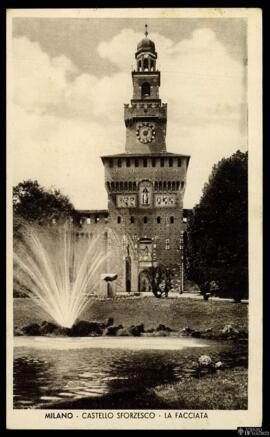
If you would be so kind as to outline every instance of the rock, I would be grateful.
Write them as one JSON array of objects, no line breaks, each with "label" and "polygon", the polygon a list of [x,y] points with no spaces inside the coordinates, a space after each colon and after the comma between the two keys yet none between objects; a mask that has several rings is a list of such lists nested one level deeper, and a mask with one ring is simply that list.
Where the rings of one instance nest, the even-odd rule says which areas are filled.
[{"label": "rock", "polygon": [[191,333],[191,337],[200,338],[202,337],[202,333],[199,331],[195,331]]},{"label": "rock", "polygon": [[110,319],[109,317],[105,325],[107,327],[112,326],[114,324],[114,320],[111,316]]},{"label": "rock", "polygon": [[231,324],[227,324],[229,325],[225,325],[223,329],[222,328],[221,333],[226,335],[233,334],[237,334],[240,332],[234,328],[233,327]]},{"label": "rock", "polygon": [[166,337],[171,336],[171,332],[165,331],[156,331],[158,332],[154,333],[156,337]]},{"label": "rock", "polygon": [[14,336],[22,336],[23,334],[23,333],[22,329],[21,329],[16,326],[14,328]]},{"label": "rock", "polygon": [[43,322],[42,323],[40,329],[40,334],[43,335],[55,333],[55,331],[57,331],[59,327],[55,324],[50,322],[45,321]]},{"label": "rock", "polygon": [[198,361],[200,366],[207,367],[211,365],[212,364],[212,360],[210,356],[206,355],[203,355],[199,357]]},{"label": "rock", "polygon": [[118,336],[132,336],[131,332],[126,328],[122,328],[120,329],[116,332],[117,337]]},{"label": "rock", "polygon": [[194,331],[194,330],[188,327],[183,328],[180,332],[180,335],[184,336],[188,336],[192,334]]},{"label": "rock", "polygon": [[71,329],[66,327],[61,327],[59,326],[53,333],[53,335],[58,336],[71,336]]},{"label": "rock", "polygon": [[30,324],[22,328],[22,331],[24,335],[35,336],[41,335],[40,334],[40,326],[36,323],[32,323],[34,324]]},{"label": "rock", "polygon": [[215,368],[221,370],[222,368],[223,370],[225,366],[223,362],[221,361],[219,361],[215,363]]},{"label": "rock", "polygon": [[135,325],[133,325],[128,328],[129,332],[134,336],[140,336],[143,332],[144,334],[144,324],[140,324],[138,325],[133,326]]},{"label": "rock", "polygon": [[118,331],[124,327],[121,324],[119,325],[118,326],[114,325],[107,327],[103,333],[103,335],[110,336],[116,336]]},{"label": "rock", "polygon": [[169,332],[173,332],[173,328],[172,330],[171,328],[166,326],[162,324],[160,324],[156,329],[156,331],[162,331]]},{"label": "rock", "polygon": [[240,330],[238,334],[238,337],[241,338],[245,339],[248,338],[248,333],[246,331]]},{"label": "rock", "polygon": [[70,336],[82,336],[97,335],[101,335],[103,334],[103,330],[100,323],[96,322],[90,322],[82,320],[81,320],[72,327],[70,331]]}]

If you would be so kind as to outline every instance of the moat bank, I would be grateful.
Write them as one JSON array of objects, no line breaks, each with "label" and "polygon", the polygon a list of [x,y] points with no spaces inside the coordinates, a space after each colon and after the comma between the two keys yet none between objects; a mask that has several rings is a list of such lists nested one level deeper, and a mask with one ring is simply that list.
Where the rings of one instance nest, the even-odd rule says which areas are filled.
[{"label": "moat bank", "polygon": [[[135,298],[123,298],[111,300],[104,300],[90,299],[89,304],[85,311],[80,316],[81,320],[104,322],[109,318],[113,318],[115,324],[121,324],[124,326],[143,324],[147,330],[163,324],[177,331],[189,327],[195,330],[203,330],[211,328],[216,332],[220,332],[224,326],[229,324],[234,326],[237,330],[248,330],[248,304],[236,303],[224,301],[212,301],[196,300],[191,298],[177,299],[158,299],[154,297],[137,297]],[[40,323],[45,320],[54,322],[49,317],[27,298],[14,298],[14,326],[21,328],[31,323]]]}]

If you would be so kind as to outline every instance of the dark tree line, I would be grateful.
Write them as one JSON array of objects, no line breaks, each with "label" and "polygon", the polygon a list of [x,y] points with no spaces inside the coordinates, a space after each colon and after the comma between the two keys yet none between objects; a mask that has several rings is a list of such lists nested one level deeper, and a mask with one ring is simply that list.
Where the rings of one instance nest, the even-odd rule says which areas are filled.
[{"label": "dark tree line", "polygon": [[210,293],[214,287],[216,295],[233,298],[238,301],[248,296],[248,173],[248,154],[238,151],[229,158],[223,159],[214,167],[208,182],[205,186],[200,202],[194,209],[188,227],[187,267],[189,279],[194,280],[199,286],[203,294]]}]

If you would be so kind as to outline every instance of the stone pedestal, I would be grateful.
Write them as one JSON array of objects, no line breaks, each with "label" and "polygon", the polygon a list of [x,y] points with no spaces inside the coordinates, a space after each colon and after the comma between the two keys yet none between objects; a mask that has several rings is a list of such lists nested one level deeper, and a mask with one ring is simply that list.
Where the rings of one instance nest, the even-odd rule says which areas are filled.
[{"label": "stone pedestal", "polygon": [[[106,274],[101,274],[100,279],[100,284],[99,289],[98,296],[103,297],[113,298],[116,294],[116,284],[115,280],[117,276],[118,275],[105,273]],[[113,278],[116,277],[115,279],[110,279]]]}]

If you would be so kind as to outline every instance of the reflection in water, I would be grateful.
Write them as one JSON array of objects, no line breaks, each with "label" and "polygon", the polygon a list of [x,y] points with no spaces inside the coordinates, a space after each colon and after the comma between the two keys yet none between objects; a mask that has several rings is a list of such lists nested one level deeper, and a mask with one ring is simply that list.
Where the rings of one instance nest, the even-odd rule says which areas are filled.
[{"label": "reflection in water", "polygon": [[[96,399],[105,395],[128,392],[144,393],[147,388],[181,379],[187,363],[197,358],[203,353],[207,353],[209,346],[203,349],[190,347],[183,350],[133,350],[97,348],[84,349],[56,350],[40,349],[28,347],[19,347],[14,349],[14,408],[39,408],[51,405],[64,400],[75,401],[82,398],[91,398]],[[228,352],[228,345],[215,344],[215,352],[225,356]]]}]

